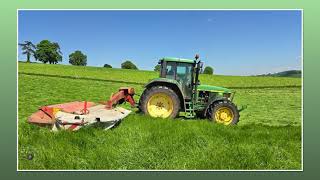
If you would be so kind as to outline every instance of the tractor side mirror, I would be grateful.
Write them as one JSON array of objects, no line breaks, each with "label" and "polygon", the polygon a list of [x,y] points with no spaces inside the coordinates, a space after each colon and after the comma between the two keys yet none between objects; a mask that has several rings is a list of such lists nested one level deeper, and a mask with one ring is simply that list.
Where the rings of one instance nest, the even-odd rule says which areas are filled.
[{"label": "tractor side mirror", "polygon": [[199,54],[196,54],[195,57],[196,60],[200,59],[199,58]]}]

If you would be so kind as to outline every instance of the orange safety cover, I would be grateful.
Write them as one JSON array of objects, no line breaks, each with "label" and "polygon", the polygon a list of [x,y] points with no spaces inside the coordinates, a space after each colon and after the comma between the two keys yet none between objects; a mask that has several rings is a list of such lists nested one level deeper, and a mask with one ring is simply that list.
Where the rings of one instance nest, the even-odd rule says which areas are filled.
[{"label": "orange safety cover", "polygon": [[[53,108],[57,108],[61,111],[69,113],[72,113],[79,112],[84,109],[85,105],[85,102],[74,101],[76,102],[71,102],[67,103],[52,105],[41,107],[38,111],[34,113],[28,118],[28,122],[30,123],[41,124],[54,124],[55,122],[55,120],[53,112]],[[91,107],[95,105],[95,103],[91,102],[87,102],[86,107],[87,108]]]},{"label": "orange safety cover", "polygon": [[[69,113],[78,112],[76,111],[80,111],[85,108],[84,107],[85,102],[82,102],[77,101],[73,102],[65,103],[62,104],[50,105],[47,107],[57,108],[61,109],[61,111]],[[91,102],[87,102],[87,108],[91,107],[95,105],[95,103]]]}]

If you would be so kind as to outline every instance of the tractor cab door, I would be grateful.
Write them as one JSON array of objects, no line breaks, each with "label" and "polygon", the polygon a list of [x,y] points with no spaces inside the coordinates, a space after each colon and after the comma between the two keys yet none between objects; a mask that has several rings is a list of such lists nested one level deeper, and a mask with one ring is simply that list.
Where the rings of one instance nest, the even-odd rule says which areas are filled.
[{"label": "tractor cab door", "polygon": [[191,99],[192,95],[192,71],[193,65],[188,63],[177,63],[176,66],[176,75],[175,79],[182,85],[182,89],[184,94],[187,99]]}]

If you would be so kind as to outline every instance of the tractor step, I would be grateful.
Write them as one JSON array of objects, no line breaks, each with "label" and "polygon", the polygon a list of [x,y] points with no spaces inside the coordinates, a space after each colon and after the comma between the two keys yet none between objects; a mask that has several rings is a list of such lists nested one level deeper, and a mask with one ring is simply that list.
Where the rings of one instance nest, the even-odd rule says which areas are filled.
[{"label": "tractor step", "polygon": [[195,116],[195,114],[192,102],[190,101],[185,101],[185,112],[181,112],[183,113],[181,115],[187,118],[194,118]]}]

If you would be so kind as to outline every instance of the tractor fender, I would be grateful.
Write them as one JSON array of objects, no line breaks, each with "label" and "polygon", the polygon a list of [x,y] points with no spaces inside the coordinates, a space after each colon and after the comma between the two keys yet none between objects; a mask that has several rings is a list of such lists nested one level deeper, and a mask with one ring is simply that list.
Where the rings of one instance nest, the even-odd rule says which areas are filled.
[{"label": "tractor fender", "polygon": [[208,103],[204,111],[203,112],[203,117],[207,117],[207,119],[210,115],[210,111],[208,111],[212,108],[210,107],[214,105],[213,104],[219,101],[223,101],[226,100],[230,101],[228,98],[224,97],[218,97],[214,99],[213,99],[210,101]]},{"label": "tractor fender", "polygon": [[156,86],[163,86],[167,87],[171,89],[178,95],[180,102],[180,106],[183,111],[185,109],[185,105],[184,100],[185,98],[182,92],[182,89],[179,83],[174,80],[163,78],[158,78],[153,80],[152,80],[144,86],[145,88],[141,96],[142,97],[146,91],[146,90]]}]

